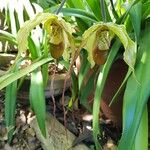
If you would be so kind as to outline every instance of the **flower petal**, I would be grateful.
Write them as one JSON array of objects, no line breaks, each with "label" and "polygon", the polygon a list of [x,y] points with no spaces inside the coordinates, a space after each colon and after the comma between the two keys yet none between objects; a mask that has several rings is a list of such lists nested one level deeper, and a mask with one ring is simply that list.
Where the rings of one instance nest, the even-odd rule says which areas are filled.
[{"label": "flower petal", "polygon": [[16,40],[17,38],[18,45],[19,53],[24,52],[26,49],[27,51],[28,45],[28,37],[31,31],[31,30],[44,21],[48,18],[51,17],[55,16],[49,13],[40,13],[32,20],[26,21],[23,26],[22,26],[18,32],[17,36]]},{"label": "flower petal", "polygon": [[[88,52],[89,54],[88,59],[91,64],[91,66],[92,68],[94,64],[93,61],[94,61],[92,57],[91,52],[94,48],[93,43],[94,45],[97,37],[99,40],[100,32],[103,33],[103,31],[108,30],[109,32],[109,36],[110,36],[108,40],[112,41],[111,40],[114,36],[114,34],[118,36],[123,45],[125,50],[124,55],[124,60],[129,66],[133,71],[136,59],[136,44],[131,40],[126,31],[125,26],[121,25],[117,25],[117,24],[111,22],[109,23],[103,23],[101,22],[94,25],[84,32],[83,36],[82,43]],[[98,33],[96,38],[95,36],[96,34],[94,33],[99,32],[99,35]],[[101,43],[100,41],[100,45],[105,46]],[[108,38],[107,36],[106,38]]]}]

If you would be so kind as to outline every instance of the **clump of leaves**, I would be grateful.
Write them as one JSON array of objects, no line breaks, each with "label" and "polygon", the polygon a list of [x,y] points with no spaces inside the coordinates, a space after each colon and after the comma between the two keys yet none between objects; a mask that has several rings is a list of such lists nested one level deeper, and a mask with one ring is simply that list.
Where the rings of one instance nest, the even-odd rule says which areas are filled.
[{"label": "clump of leaves", "polygon": [[[62,56],[66,60],[68,61],[70,57],[74,57],[75,51],[74,39],[72,35],[74,31],[69,23],[64,20],[56,15],[49,13],[40,13],[32,20],[27,21],[19,31],[17,35],[18,49],[18,54],[16,59],[16,63],[21,57],[21,53],[25,51],[30,48],[29,40],[30,32],[37,26],[42,23],[42,27],[47,33],[47,42],[51,56],[56,59]],[[126,31],[125,26],[121,25],[118,25],[114,23],[106,23],[100,22],[95,24],[85,31],[82,37],[82,41],[77,52],[79,52],[83,48],[87,49],[88,55],[88,59],[92,68],[96,64],[104,64],[106,61],[108,53],[111,48],[111,42],[115,35],[119,38],[125,49],[124,56],[124,60],[133,71],[134,67],[136,58],[136,47],[135,43],[131,40]],[[30,89],[31,95],[31,104],[34,112],[35,112],[39,126],[44,136],[46,136],[46,132],[44,120],[45,116],[44,98],[44,94],[39,94],[41,101],[37,102],[34,98],[36,94],[33,89],[36,89],[37,85],[38,85],[40,93],[43,89],[43,80],[41,71],[40,69],[35,71],[30,75],[32,76],[31,81],[32,85]],[[99,127],[98,124],[98,118],[99,110],[98,112],[96,108],[93,112],[93,116],[97,116],[93,121],[94,123],[94,130],[96,136]],[[19,78],[25,74],[25,73],[18,77],[14,79],[5,85],[6,86]],[[96,107],[99,109],[100,101]],[[37,82],[40,76],[41,82]],[[97,91],[101,94],[100,90],[98,88]],[[44,61],[49,62],[49,59]],[[30,72],[34,70],[33,68]],[[99,99],[99,94],[97,99]],[[97,128],[96,130],[95,125]],[[27,68],[26,71],[27,73]]]}]

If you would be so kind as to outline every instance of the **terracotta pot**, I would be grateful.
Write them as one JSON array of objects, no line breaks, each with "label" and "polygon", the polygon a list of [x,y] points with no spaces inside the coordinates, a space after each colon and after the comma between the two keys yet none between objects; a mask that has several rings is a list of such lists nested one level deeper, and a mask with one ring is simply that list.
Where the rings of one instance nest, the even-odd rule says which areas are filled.
[{"label": "terracotta pot", "polygon": [[113,97],[117,91],[121,84],[127,72],[128,67],[122,59],[119,59],[115,61],[110,70],[105,84],[102,96],[101,107],[102,110],[105,116],[110,119],[116,124],[120,126],[122,125],[122,110],[123,100],[124,88],[118,96],[117,99],[118,100],[109,107],[109,105]]},{"label": "terracotta pot", "polygon": [[[128,67],[122,59],[117,59],[113,64],[110,70],[105,84],[104,89],[102,94],[101,107],[100,109],[102,110],[103,114],[104,117],[113,121],[116,125],[121,127],[122,123],[122,110],[123,98],[124,90],[122,90],[120,94],[119,94],[117,98],[118,100],[109,107],[109,105],[113,97],[117,91],[121,84],[127,72]],[[92,106],[93,103],[94,95],[95,90],[93,88],[93,90],[89,96],[88,98],[89,102]],[[89,79],[90,79],[89,77],[91,73],[92,71],[93,73],[93,69],[91,69],[87,74]],[[78,67],[77,65],[78,70],[80,69],[80,65],[78,61],[77,63]],[[86,83],[87,82],[85,78],[85,85]],[[79,59],[78,60],[79,62]]]}]

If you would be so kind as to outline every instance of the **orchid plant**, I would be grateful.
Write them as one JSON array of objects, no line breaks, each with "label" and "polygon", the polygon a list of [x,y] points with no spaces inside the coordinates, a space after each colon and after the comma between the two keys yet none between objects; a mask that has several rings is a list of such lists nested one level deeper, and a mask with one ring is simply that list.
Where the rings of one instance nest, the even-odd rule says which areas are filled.
[{"label": "orchid plant", "polygon": [[[6,74],[0,77],[0,89],[6,87],[5,106],[5,115],[6,125],[8,129],[8,138],[10,142],[14,131],[15,121],[15,108],[17,89],[17,80],[31,72],[30,101],[31,107],[35,113],[42,134],[46,137],[45,116],[45,105],[44,88],[46,84],[47,72],[47,63],[54,59],[58,61],[60,57],[65,60],[71,67],[78,55],[80,55],[83,48],[87,53],[87,60],[83,63],[81,68],[92,68],[96,65],[102,66],[96,81],[96,88],[93,107],[93,133],[97,150],[102,149],[102,147],[99,143],[97,138],[100,133],[99,122],[99,112],[100,102],[104,85],[110,68],[122,44],[123,48],[124,46],[123,58],[128,66],[129,70],[121,86],[127,83],[124,96],[123,115],[123,133],[118,145],[118,149],[136,150],[138,146],[142,149],[147,149],[148,128],[147,107],[146,107],[150,91],[149,88],[150,83],[148,78],[149,74],[149,40],[150,31],[148,27],[150,14],[149,7],[150,3],[146,0],[137,0],[124,3],[124,1],[120,0],[114,4],[111,0],[109,4],[102,0],[101,2],[97,0],[93,1],[87,0],[83,1],[79,0],[78,3],[72,0],[68,0],[64,8],[61,7],[62,16],[54,14],[58,7],[50,9],[50,12],[41,12],[37,14],[22,25],[13,39],[18,47],[18,53],[14,63]],[[83,76],[86,74],[88,69],[85,72],[81,69],[79,73],[78,91],[85,99],[91,83],[82,91],[81,86],[83,80]],[[19,68],[20,62],[24,59],[21,54],[28,50],[30,52],[29,57],[32,63],[24,68]],[[43,49],[39,45],[42,39],[39,35],[39,39],[34,41],[35,28],[40,28],[44,36]],[[70,16],[74,17],[72,22],[66,20],[65,16]],[[81,39],[77,45],[77,39],[74,35],[78,36]],[[105,6],[112,7],[111,11]],[[71,24],[74,20],[75,24]],[[73,68],[68,71],[73,71]],[[134,89],[136,90],[131,93]],[[143,137],[143,142],[141,137]]]}]

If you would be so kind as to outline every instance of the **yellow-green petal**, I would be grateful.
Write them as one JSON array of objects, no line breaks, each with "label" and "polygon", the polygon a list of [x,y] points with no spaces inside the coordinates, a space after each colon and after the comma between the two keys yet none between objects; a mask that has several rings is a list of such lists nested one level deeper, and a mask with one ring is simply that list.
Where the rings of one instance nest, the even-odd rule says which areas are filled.
[{"label": "yellow-green petal", "polygon": [[49,13],[40,13],[38,14],[37,14],[33,20],[26,21],[23,26],[22,26],[18,32],[17,37],[17,41],[18,45],[19,53],[24,52],[26,49],[27,51],[28,45],[28,37],[32,29],[33,29],[38,25],[47,19],[47,18],[52,17],[53,17],[53,15]]},{"label": "yellow-green petal", "polygon": [[95,46],[96,40],[96,32],[95,32],[90,36],[89,37],[87,40],[87,42],[84,48],[88,50],[88,59],[87,57],[88,60],[91,64],[91,68],[94,67],[95,63],[94,61],[92,52]]},{"label": "yellow-green petal", "polygon": [[123,45],[125,50],[124,55],[124,60],[129,66],[133,71],[135,63],[136,57],[136,45],[131,39],[128,35],[124,26],[122,25],[120,25],[109,23],[109,29],[116,34],[119,38]]},{"label": "yellow-green petal", "polygon": [[[61,18],[57,16],[56,16],[52,18],[48,18],[45,22],[44,25],[44,29],[46,29],[46,30],[49,34],[50,42],[54,44],[60,44],[58,43],[63,42],[65,46],[64,50],[63,55],[64,60],[68,61],[70,57],[71,52],[73,54],[75,50],[74,39],[72,35],[72,34],[74,31],[71,25]],[[55,25],[55,27],[52,26]]]},{"label": "yellow-green petal", "polygon": [[[91,55],[93,46],[94,48],[93,44],[95,44],[95,41],[96,39],[93,40],[94,37],[99,39],[98,35],[99,35],[100,37],[100,32],[107,31],[108,29],[110,38],[108,40],[112,41],[111,40],[114,36],[114,34],[118,36],[123,45],[125,50],[124,55],[124,60],[129,66],[133,71],[135,63],[136,57],[136,45],[131,39],[127,33],[125,28],[124,25],[118,25],[114,23],[110,22],[111,23],[104,23],[100,22],[100,23],[95,24],[89,28],[89,29],[84,32],[83,36],[82,43],[87,50],[89,55],[88,58],[89,62],[91,63],[91,67],[93,67],[94,63],[92,62],[94,61]],[[95,33],[96,33],[99,32],[97,35],[97,37],[95,37]],[[91,43],[91,47],[90,45]]]}]

